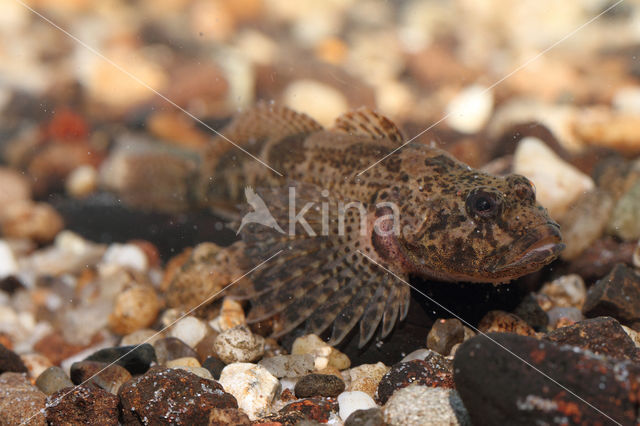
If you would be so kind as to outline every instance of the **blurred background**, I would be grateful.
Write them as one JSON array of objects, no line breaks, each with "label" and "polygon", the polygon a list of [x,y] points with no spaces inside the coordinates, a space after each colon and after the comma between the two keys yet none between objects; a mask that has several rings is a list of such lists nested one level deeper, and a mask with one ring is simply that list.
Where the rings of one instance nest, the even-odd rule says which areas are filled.
[{"label": "blurred background", "polygon": [[[208,127],[220,130],[234,113],[261,100],[273,101],[307,113],[327,127],[344,111],[362,106],[372,107],[398,124],[409,138],[438,145],[470,165],[498,173],[512,170],[527,175],[537,186],[539,200],[561,221],[572,203],[597,186],[591,178],[598,163],[612,154],[632,159],[640,149],[640,1],[587,0],[573,3],[548,0],[427,1],[337,0],[211,0],[101,1],[77,0],[35,1],[1,0],[0,9],[0,153],[3,164],[21,172],[29,196],[52,203],[64,217],[37,236],[36,241],[49,242],[64,223],[102,240],[118,239],[115,228],[161,236],[159,229],[182,219],[161,217],[159,227],[136,225],[136,216],[118,219],[119,210],[110,210],[110,223],[99,223],[104,206],[137,199],[136,209],[148,212],[168,209],[153,200],[178,190],[158,176],[135,174],[139,164],[154,161],[180,173],[186,161],[195,161],[215,135]],[[0,214],[5,234],[21,236],[25,216],[48,219],[54,213],[33,212],[24,206],[9,214]],[[209,238],[195,227],[182,227],[178,234],[186,242],[195,237]],[[537,140],[518,150],[518,142],[529,135]],[[572,169],[552,167],[555,160],[570,162]],[[95,198],[98,193],[117,194],[115,199]],[[619,232],[623,236],[640,234],[640,230]]]}]

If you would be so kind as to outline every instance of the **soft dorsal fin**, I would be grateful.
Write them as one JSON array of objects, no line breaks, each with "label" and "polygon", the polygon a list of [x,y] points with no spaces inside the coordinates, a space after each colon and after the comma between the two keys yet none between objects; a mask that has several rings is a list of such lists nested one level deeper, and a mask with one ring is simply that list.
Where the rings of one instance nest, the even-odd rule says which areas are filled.
[{"label": "soft dorsal fin", "polygon": [[395,124],[389,119],[375,112],[368,108],[364,107],[342,115],[336,119],[334,130],[345,132],[350,134],[370,137],[376,139],[388,139],[399,144],[403,142],[404,138],[401,132]]},{"label": "soft dorsal fin", "polygon": [[260,139],[280,139],[287,136],[295,134],[307,134],[316,132],[322,130],[322,126],[306,114],[299,113],[285,106],[275,104],[266,102],[259,102],[256,106],[245,111],[239,114],[224,131],[225,135],[240,145],[245,145],[253,140]]}]

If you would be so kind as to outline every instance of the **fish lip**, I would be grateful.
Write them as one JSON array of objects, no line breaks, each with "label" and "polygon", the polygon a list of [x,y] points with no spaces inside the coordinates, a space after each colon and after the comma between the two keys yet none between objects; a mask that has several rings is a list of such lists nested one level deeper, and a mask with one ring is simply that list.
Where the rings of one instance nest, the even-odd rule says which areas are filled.
[{"label": "fish lip", "polygon": [[520,268],[527,265],[538,266],[542,266],[549,263],[558,256],[561,251],[567,246],[563,242],[559,230],[559,225],[552,221],[550,221],[545,224],[536,228],[514,242],[512,246],[517,246],[524,243],[533,236],[539,235],[539,238],[524,247],[514,259],[509,259],[509,253],[501,258],[497,265],[491,268],[491,272],[498,273],[515,268]]}]

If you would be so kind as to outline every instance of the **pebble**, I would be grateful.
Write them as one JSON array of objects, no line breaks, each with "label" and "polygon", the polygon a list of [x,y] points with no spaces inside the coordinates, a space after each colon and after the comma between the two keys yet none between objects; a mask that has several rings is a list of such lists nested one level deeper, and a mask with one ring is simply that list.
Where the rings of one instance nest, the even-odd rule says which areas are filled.
[{"label": "pebble", "polygon": [[5,167],[0,167],[0,221],[4,214],[4,210],[12,204],[26,201],[31,199],[31,188],[27,177],[23,174],[13,169]]},{"label": "pebble", "polygon": [[49,359],[43,355],[39,353],[30,353],[19,356],[27,368],[30,378],[37,378],[40,374],[53,365]]},{"label": "pebble", "polygon": [[537,201],[548,209],[550,216],[559,221],[569,206],[582,194],[593,189],[595,185],[592,179],[561,159],[542,141],[533,137],[527,137],[520,140],[514,155],[513,172],[527,177],[533,182],[536,188],[536,195]]},{"label": "pebble", "polygon": [[81,165],[73,170],[67,177],[65,183],[65,189],[69,195],[75,198],[84,198],[95,192],[98,184],[98,172],[92,165]]},{"label": "pebble", "polygon": [[432,388],[415,384],[413,384],[394,393],[383,408],[385,422],[390,426],[401,425],[429,426],[450,425],[471,426],[471,420],[456,390],[440,388]]},{"label": "pebble", "polygon": [[229,298],[224,298],[219,316],[213,320],[212,327],[217,331],[224,331],[242,325],[246,325],[244,310],[239,302]]},{"label": "pebble", "polygon": [[93,361],[80,361],[71,365],[70,370],[70,377],[72,382],[77,385],[82,384],[86,382],[90,382],[95,384],[101,388],[113,394],[117,394],[119,387],[133,377],[123,366],[115,364],[108,364],[103,362]]},{"label": "pebble", "polygon": [[11,248],[8,243],[4,240],[0,240],[0,279],[4,279],[17,273],[18,271],[18,265],[17,260]]},{"label": "pebble", "polygon": [[27,373],[28,369],[27,368],[20,357],[14,352],[4,346],[5,345],[0,344],[0,374],[7,372]]},{"label": "pebble", "polygon": [[560,255],[561,258],[568,261],[576,259],[587,249],[592,246],[595,241],[602,236],[609,221],[614,204],[613,197],[606,191],[602,189],[596,188],[581,195],[571,204],[563,215],[559,223],[562,230],[562,234],[563,242],[566,246]]},{"label": "pebble", "polygon": [[146,255],[140,247],[134,244],[121,244],[115,243],[110,245],[109,245],[102,259],[102,263],[109,265],[115,265],[143,272],[148,269],[148,260]]},{"label": "pebble", "polygon": [[[515,418],[521,424],[553,424],[564,418],[566,423],[595,424],[611,424],[610,420],[566,391],[567,388],[615,420],[621,424],[634,424],[637,420],[636,408],[637,388],[640,383],[640,368],[636,363],[606,358],[573,346],[563,346],[547,341],[540,341],[533,337],[504,333],[492,333],[488,336],[478,336],[463,343],[454,360],[454,377],[456,388],[474,424],[513,424]],[[561,387],[550,381],[549,376],[566,388]]]},{"label": "pebble", "polygon": [[[187,424],[202,424],[202,419],[208,418],[210,410],[214,408],[238,408],[236,399],[224,390],[218,382],[202,378],[181,369],[166,369],[159,367],[154,367],[144,374],[133,379],[122,385],[118,393],[122,406],[122,423],[131,425],[176,423]],[[143,424],[140,419],[147,419]]]},{"label": "pebble", "polygon": [[166,338],[162,338],[153,343],[154,350],[155,350],[157,361],[159,365],[166,365],[169,361],[186,357],[198,358],[197,353],[188,345],[178,338],[174,337],[168,337]]},{"label": "pebble", "polygon": [[206,368],[193,366],[182,366],[178,365],[180,366],[173,366],[169,368],[174,368],[181,369],[188,372],[205,379],[214,380],[214,379],[211,373]]},{"label": "pebble", "polygon": [[[194,349],[199,359],[203,360],[210,356],[217,356],[215,352],[214,344],[217,337],[219,333],[211,326],[208,330],[207,335],[203,338],[200,341],[195,347]],[[208,323],[211,325],[211,322]]]},{"label": "pebble", "polygon": [[184,343],[193,348],[203,339],[208,332],[208,327],[205,322],[193,316],[186,316],[175,323],[169,331],[168,336],[177,338],[183,341]]},{"label": "pebble", "polygon": [[578,308],[568,307],[552,307],[547,313],[549,320],[549,329],[555,329],[565,327],[571,325],[584,319],[584,315],[582,313]]},{"label": "pebble", "polygon": [[162,333],[157,332],[156,330],[146,328],[137,330],[122,337],[120,341],[120,346],[127,346],[136,345],[140,344],[147,343],[154,345],[157,340],[162,339]]},{"label": "pebble", "polygon": [[582,277],[576,274],[571,274],[562,276],[546,284],[541,288],[540,292],[548,297],[556,307],[572,307],[581,309],[584,303],[586,296],[586,286]]},{"label": "pebble", "polygon": [[[270,421],[279,421],[285,424],[294,424],[298,425],[300,421],[312,421],[316,423],[327,423],[332,416],[338,409],[338,405],[334,399],[320,398],[312,398],[304,399],[290,403],[280,410],[278,416]],[[279,418],[283,420],[276,420]]]},{"label": "pebble", "polygon": [[594,353],[614,358],[623,359],[640,362],[640,353],[631,337],[625,331],[619,322],[612,318],[608,317],[599,317],[578,322],[572,325],[560,328],[549,333],[544,338],[559,344],[566,344],[580,347],[584,349],[588,349]]},{"label": "pebble", "polygon": [[478,324],[478,330],[485,333],[492,332],[498,332],[513,333],[530,336],[535,335],[535,330],[524,321],[515,315],[507,312],[497,310],[488,312],[480,321]]},{"label": "pebble", "polygon": [[310,374],[300,378],[294,387],[295,396],[299,398],[307,398],[316,396],[329,397],[335,397],[345,390],[345,382],[340,378],[331,374]]},{"label": "pebble", "polygon": [[349,416],[345,421],[345,426],[385,426],[382,410],[377,407],[373,408],[365,409],[360,409],[353,412]]},{"label": "pebble", "polygon": [[50,395],[64,388],[70,387],[74,385],[63,369],[57,366],[52,366],[41,373],[37,378],[35,384],[38,388],[40,390],[47,395]]},{"label": "pebble", "polygon": [[329,345],[317,336],[313,334],[298,337],[293,343],[291,351],[292,355],[299,354],[311,354],[315,356],[315,369],[319,371],[329,366],[342,370],[346,369],[350,367],[350,359],[343,353]]},{"label": "pebble", "polygon": [[251,420],[254,420],[269,413],[273,401],[280,387],[278,379],[271,374],[267,369],[259,365],[248,363],[233,363],[228,365],[222,370],[219,381],[223,388],[237,399],[239,407],[248,415]]},{"label": "pebble", "polygon": [[84,360],[91,361],[98,361],[106,363],[115,363],[127,369],[132,374],[141,374],[148,370],[152,362],[156,360],[155,352],[153,348],[150,344],[146,343],[139,346],[125,346],[105,348],[100,350],[89,356]]},{"label": "pebble", "polygon": [[623,264],[617,264],[608,275],[602,278],[589,288],[583,308],[583,312],[587,317],[604,316],[611,316],[622,322],[629,323],[640,320],[640,274],[631,268]]},{"label": "pebble", "polygon": [[218,380],[222,371],[225,367],[225,363],[218,358],[214,356],[210,356],[204,360],[202,366],[208,370],[214,378],[214,379]]},{"label": "pebble", "polygon": [[250,362],[259,359],[264,353],[264,338],[258,335],[254,335],[247,326],[239,326],[234,328],[224,331],[217,336],[214,343],[215,352],[222,361],[228,364],[242,362]]},{"label": "pebble", "polygon": [[637,219],[637,213],[640,208],[640,180],[638,178],[628,191],[623,194],[614,207],[609,221],[607,225],[608,232],[620,238],[625,241],[632,241],[640,238],[640,225]]},{"label": "pebble", "polygon": [[170,261],[165,274],[167,285],[166,299],[169,307],[184,308],[189,309],[201,303],[213,294],[219,292],[235,278],[245,272],[238,273],[232,268],[227,269],[228,263],[227,253],[218,245],[211,243],[201,243],[185,254],[178,255],[176,260],[172,265]]},{"label": "pebble", "polygon": [[175,367],[183,366],[186,367],[201,367],[201,365],[198,360],[194,357],[181,357],[183,358],[178,358],[167,361],[165,364],[168,368]]},{"label": "pebble", "polygon": [[359,391],[364,392],[373,398],[377,390],[380,381],[389,370],[390,368],[381,362],[374,364],[363,364],[344,371],[343,374],[348,384],[346,390],[349,391]]},{"label": "pebble", "polygon": [[47,398],[47,405],[45,411],[46,420],[48,424],[96,424],[108,426],[112,425],[117,426],[119,413],[119,400],[117,396],[102,389],[92,384],[86,384],[74,387],[61,389]]},{"label": "pebble", "polygon": [[30,201],[26,201],[19,203],[14,203],[6,208],[0,221],[0,225],[3,234],[5,238],[28,239],[40,243],[48,243],[52,241],[59,232],[63,229],[64,223],[62,218],[58,212],[49,204],[42,202],[35,203]]},{"label": "pebble", "polygon": [[359,410],[366,410],[378,407],[371,396],[364,392],[358,391],[349,391],[347,392],[343,392],[338,395],[337,399],[339,406],[339,414],[342,419],[348,419],[351,415],[353,413]]},{"label": "pebble", "polygon": [[137,330],[151,326],[155,321],[160,310],[161,304],[159,299],[154,289],[149,285],[141,284],[137,284],[121,293],[115,298],[113,310],[109,316],[109,327],[116,333],[123,335],[129,334]]},{"label": "pebble", "polygon": [[623,329],[632,340],[637,348],[640,348],[640,333],[631,328],[624,325],[620,325]]},{"label": "pebble", "polygon": [[464,327],[460,320],[453,318],[448,319],[440,319],[436,320],[428,334],[426,344],[427,348],[431,349],[443,355],[449,355],[451,349],[454,345],[463,341],[465,334]]},{"label": "pebble", "polygon": [[251,422],[248,416],[238,409],[224,408],[212,408],[209,413],[208,426],[225,426],[229,425],[240,426],[251,426]]},{"label": "pebble", "polygon": [[447,114],[446,123],[453,129],[460,132],[471,134],[476,133],[482,129],[486,124],[493,110],[494,100],[491,89],[478,85],[472,85],[465,88],[451,100],[446,109]]},{"label": "pebble", "polygon": [[315,359],[313,355],[309,354],[299,354],[295,355],[281,355],[265,358],[260,361],[259,364],[267,369],[270,373],[279,378],[288,377],[296,377],[303,376],[314,371],[315,365]]},{"label": "pebble", "polygon": [[45,424],[44,410],[46,402],[46,395],[37,388],[31,384],[25,374],[10,372],[0,374],[0,413],[2,413],[2,421],[7,425],[20,425],[28,421],[29,426],[35,425],[40,426]]},{"label": "pebble", "polygon": [[518,306],[514,309],[513,314],[524,320],[529,325],[536,330],[540,330],[546,328],[549,322],[549,318],[547,314],[540,305],[537,298],[531,293],[528,293],[523,299]]},{"label": "pebble", "polygon": [[348,103],[346,97],[338,90],[332,86],[326,84],[316,80],[306,79],[302,79],[291,82],[285,89],[282,96],[284,104],[296,111],[307,114],[323,125],[330,126],[337,117],[348,111]]},{"label": "pebble", "polygon": [[377,401],[381,404],[385,404],[392,394],[399,389],[406,387],[413,383],[431,387],[436,387],[453,388],[453,378],[451,362],[443,356],[433,352],[431,357],[427,360],[416,360],[398,363],[392,366],[388,373],[382,378],[379,384],[377,392]]}]

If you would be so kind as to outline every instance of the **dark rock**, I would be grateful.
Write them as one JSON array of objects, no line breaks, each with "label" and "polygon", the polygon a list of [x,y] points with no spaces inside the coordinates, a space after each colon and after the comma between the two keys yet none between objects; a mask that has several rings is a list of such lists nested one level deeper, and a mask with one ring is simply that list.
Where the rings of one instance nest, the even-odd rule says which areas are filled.
[{"label": "dark rock", "polygon": [[366,410],[357,410],[348,417],[345,422],[345,426],[385,426],[382,410],[379,408],[371,408]]},{"label": "dark rock", "polygon": [[545,338],[556,343],[577,346],[605,356],[636,361],[640,361],[640,352],[629,335],[624,330],[618,321],[609,317],[599,317],[593,319],[585,320],[577,323],[570,326],[561,328],[549,333]]},{"label": "dark rock", "polygon": [[338,408],[338,405],[335,399],[330,399],[314,397],[293,402],[287,405],[279,411],[279,414],[287,416],[289,415],[298,416],[298,413],[301,414],[300,420],[304,419],[316,421],[322,423],[327,423],[332,412],[337,412]]},{"label": "dark rock", "polygon": [[219,380],[222,369],[226,366],[220,359],[216,357],[210,356],[203,362],[202,366],[210,372],[214,379]]},{"label": "dark rock", "polygon": [[304,413],[297,411],[290,411],[292,412],[280,413],[271,415],[261,418],[251,423],[255,426],[297,426],[302,422],[307,420]]},{"label": "dark rock", "polygon": [[210,413],[213,408],[238,408],[237,401],[232,395],[225,392],[220,384],[212,380],[205,379],[181,369],[166,369],[158,367],[154,367],[145,374],[135,378],[121,386],[118,393],[122,406],[122,422],[129,425],[143,425],[142,419],[146,418],[147,424],[164,424],[168,422],[174,424],[207,425]]},{"label": "dark rock", "polygon": [[66,387],[70,387],[74,384],[66,374],[63,369],[57,366],[52,366],[43,371],[38,377],[35,384],[41,391],[47,395],[50,395]]},{"label": "dark rock", "polygon": [[153,343],[157,359],[158,364],[163,365],[168,361],[180,358],[191,357],[198,359],[198,356],[195,350],[178,338],[174,337],[167,337],[159,340]]},{"label": "dark rock", "polygon": [[100,350],[89,356],[84,360],[91,361],[100,361],[108,364],[113,363],[117,364],[125,368],[132,374],[142,374],[148,370],[151,362],[156,361],[156,356],[153,348],[150,344],[146,343],[138,346],[136,345],[105,348]]},{"label": "dark rock", "polygon": [[27,368],[24,364],[19,356],[15,353],[0,343],[0,374],[7,372],[25,373],[29,372]]},{"label": "dark rock", "polygon": [[63,389],[49,396],[47,400],[47,406],[45,412],[47,422],[52,425],[75,424],[118,425],[119,405],[119,401],[118,397],[90,383],[73,387]]},{"label": "dark rock", "polygon": [[80,361],[71,365],[70,372],[71,381],[75,384],[80,384],[89,380],[101,388],[116,395],[120,386],[132,378],[131,374],[122,366],[115,364],[107,364],[103,362],[93,361]]},{"label": "dark rock", "polygon": [[458,350],[454,362],[454,376],[456,387],[474,425],[508,424],[513,425],[548,424],[610,424],[612,419],[621,424],[634,424],[637,420],[637,404],[640,385],[640,366],[632,362],[608,359],[572,346],[563,346],[547,341],[540,341],[532,337],[503,333],[493,333],[475,337],[463,343]]},{"label": "dark rock", "polygon": [[331,374],[309,374],[299,379],[295,386],[294,391],[297,398],[307,398],[315,396],[332,397],[337,397],[345,388],[345,384],[343,380],[336,376]]},{"label": "dark rock", "polygon": [[536,330],[544,330],[547,326],[549,322],[548,314],[540,307],[537,299],[530,292],[515,309],[512,313],[519,317]]},{"label": "dark rock", "polygon": [[250,426],[251,422],[248,416],[240,410],[231,408],[212,408],[209,414],[209,426],[225,426],[229,425],[244,426]]},{"label": "dark rock", "polygon": [[3,291],[11,295],[18,289],[25,288],[20,280],[13,276],[8,276],[0,280],[0,291]]},{"label": "dark rock", "polygon": [[21,373],[8,372],[0,375],[0,424],[5,425],[18,425],[27,424],[30,426],[36,426],[45,425],[44,409],[46,404],[46,395],[30,383],[25,374]]},{"label": "dark rock", "polygon": [[377,397],[379,405],[385,404],[394,391],[408,386],[412,383],[417,383],[423,386],[453,388],[454,386],[451,362],[444,357],[432,351],[426,360],[414,360],[406,362],[401,362],[393,365],[389,371],[381,380],[378,386]]},{"label": "dark rock", "polygon": [[602,316],[611,316],[622,322],[632,322],[640,319],[640,274],[624,264],[617,264],[608,275],[598,281],[589,289],[583,309],[584,314],[589,317]]},{"label": "dark rock", "polygon": [[451,352],[451,349],[455,344],[460,343],[464,340],[464,327],[460,320],[453,318],[448,319],[438,319],[433,325],[427,337],[426,347],[446,356]]}]

